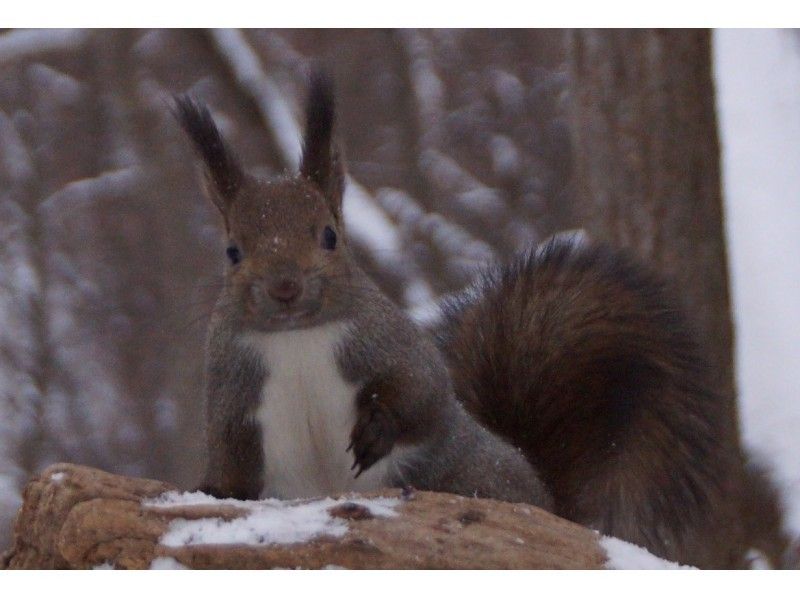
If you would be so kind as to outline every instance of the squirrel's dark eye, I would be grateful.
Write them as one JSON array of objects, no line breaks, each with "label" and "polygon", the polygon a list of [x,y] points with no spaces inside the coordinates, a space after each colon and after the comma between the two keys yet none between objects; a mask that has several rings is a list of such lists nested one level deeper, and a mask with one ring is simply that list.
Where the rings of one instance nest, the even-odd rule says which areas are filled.
[{"label": "squirrel's dark eye", "polygon": [[234,265],[238,264],[241,260],[241,252],[237,246],[232,245],[227,248],[226,252],[227,256],[232,264]]},{"label": "squirrel's dark eye", "polygon": [[323,235],[322,244],[323,248],[327,250],[334,250],[336,246],[337,238],[335,231],[329,226],[326,226],[323,231]]}]

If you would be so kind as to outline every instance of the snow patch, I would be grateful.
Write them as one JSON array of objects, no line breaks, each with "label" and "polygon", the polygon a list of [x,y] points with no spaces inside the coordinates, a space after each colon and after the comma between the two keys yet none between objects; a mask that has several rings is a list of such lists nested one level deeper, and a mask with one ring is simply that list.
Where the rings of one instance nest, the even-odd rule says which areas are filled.
[{"label": "snow patch", "polygon": [[189,492],[170,491],[148,500],[143,501],[143,506],[161,508],[169,508],[177,506],[216,505],[230,505],[243,508],[247,508],[256,503],[234,499],[218,499],[199,491]]},{"label": "snow patch", "polygon": [[749,564],[749,568],[753,570],[763,570],[772,569],[766,556],[762,551],[752,548],[747,553],[745,557],[746,562]]},{"label": "snow patch", "polygon": [[63,472],[56,472],[50,475],[50,481],[55,482],[53,483],[60,484],[66,478],[66,474]]},{"label": "snow patch", "polygon": [[170,492],[142,504],[152,507],[164,507],[202,505],[234,505],[248,510],[250,514],[228,521],[218,518],[207,518],[196,520],[175,519],[160,540],[161,545],[173,547],[208,544],[237,544],[258,545],[302,543],[321,536],[341,537],[347,533],[348,527],[345,520],[332,517],[328,511],[333,507],[346,503],[353,503],[366,507],[375,517],[392,517],[396,515],[395,508],[401,501],[395,498],[356,499],[342,498],[338,499],[324,498],[308,502],[267,499],[256,501],[241,501],[233,499],[216,499],[199,492],[189,493]]},{"label": "snow patch", "polygon": [[189,568],[187,567],[172,557],[157,557],[151,561],[149,569],[152,570],[185,570]]},{"label": "snow patch", "polygon": [[600,544],[609,558],[604,566],[608,569],[645,569],[649,570],[660,569],[696,569],[687,565],[682,565],[659,558],[641,547],[614,537],[602,536]]},{"label": "snow patch", "polygon": [[763,458],[782,493],[786,510],[785,527],[792,536],[800,536],[800,404],[797,391],[798,365],[800,361],[800,312],[797,308],[800,291],[800,204],[800,170],[796,166],[800,147],[800,46],[796,32],[779,29],[739,30],[714,30],[714,58],[720,138],[722,145],[722,168],[736,338],[736,367],[742,430],[745,445]]}]

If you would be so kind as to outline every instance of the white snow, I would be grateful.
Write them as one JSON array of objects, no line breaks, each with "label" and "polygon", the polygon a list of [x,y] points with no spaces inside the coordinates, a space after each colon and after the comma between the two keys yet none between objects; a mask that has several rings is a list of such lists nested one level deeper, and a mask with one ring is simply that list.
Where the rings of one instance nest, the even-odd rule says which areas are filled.
[{"label": "white snow", "polygon": [[56,472],[52,474],[51,473],[50,480],[58,484],[60,484],[66,478],[66,474],[63,472]]},{"label": "white snow", "polygon": [[694,567],[682,565],[659,558],[641,547],[614,537],[602,536],[600,542],[608,557],[605,567],[609,569],[645,569],[649,570],[660,569],[694,569]]},{"label": "white snow", "polygon": [[772,469],[782,491],[787,510],[787,526],[794,536],[800,535],[800,351],[800,165],[800,35],[794,30],[719,30],[714,33],[719,125],[723,152],[723,177],[736,335],[737,371],[743,437],[747,445],[756,449]]},{"label": "white snow", "polygon": [[419,305],[426,304],[434,299],[434,294],[427,282],[413,273],[413,265],[402,260],[406,253],[396,227],[363,186],[348,174],[343,206],[343,212],[348,233],[367,248],[375,259],[386,266],[391,271],[405,273],[406,282],[404,300],[412,309]]},{"label": "white snow", "polygon": [[88,30],[74,29],[33,29],[29,30],[14,30],[0,35],[0,64],[18,59],[27,54],[33,54],[78,47],[88,38],[89,34]]},{"label": "white snow", "polygon": [[189,569],[173,557],[157,557],[151,561],[149,569],[154,570],[185,570]]},{"label": "white snow", "polygon": [[750,549],[747,553],[745,558],[750,565],[749,569],[758,570],[764,570],[772,568],[765,554],[758,550],[754,549]]},{"label": "white snow", "polygon": [[344,218],[349,232],[363,243],[370,251],[378,256],[389,254],[395,254],[401,249],[401,243],[396,228],[383,211],[372,199],[367,190],[351,177],[348,175],[343,208]]},{"label": "white snow", "polygon": [[219,499],[198,491],[192,492],[169,491],[155,498],[143,501],[143,506],[160,508],[168,508],[178,506],[213,505],[228,505],[247,508],[255,503],[233,499]]},{"label": "white snow", "polygon": [[351,502],[365,507],[376,517],[391,517],[396,515],[395,508],[401,500],[394,498],[355,499],[342,498],[338,499],[324,498],[311,501],[282,501],[274,499],[255,501],[240,501],[232,499],[216,499],[198,492],[192,493],[179,493],[171,492],[153,500],[144,502],[146,506],[167,508],[175,506],[209,504],[233,505],[250,511],[247,515],[228,521],[218,518],[207,518],[195,520],[176,519],[171,522],[167,531],[160,539],[160,544],[168,546],[182,546],[204,544],[246,544],[251,545],[288,544],[308,541],[321,536],[341,537],[347,533],[348,528],[346,520],[332,517],[328,512],[332,507]]},{"label": "white snow", "polygon": [[128,167],[107,171],[93,177],[72,181],[42,201],[39,206],[43,213],[52,213],[57,211],[60,216],[62,210],[73,209],[101,198],[111,198],[123,196],[131,192],[137,184],[143,180],[144,173],[141,167]]}]

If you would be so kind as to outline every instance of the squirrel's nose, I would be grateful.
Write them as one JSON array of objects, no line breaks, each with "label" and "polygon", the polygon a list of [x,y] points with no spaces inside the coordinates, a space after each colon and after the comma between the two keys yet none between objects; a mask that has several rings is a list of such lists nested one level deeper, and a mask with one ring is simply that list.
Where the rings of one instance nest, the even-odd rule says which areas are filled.
[{"label": "squirrel's nose", "polygon": [[302,290],[302,285],[297,279],[285,277],[277,280],[270,284],[268,288],[268,293],[271,298],[277,301],[285,303],[290,303],[296,300],[299,296]]}]

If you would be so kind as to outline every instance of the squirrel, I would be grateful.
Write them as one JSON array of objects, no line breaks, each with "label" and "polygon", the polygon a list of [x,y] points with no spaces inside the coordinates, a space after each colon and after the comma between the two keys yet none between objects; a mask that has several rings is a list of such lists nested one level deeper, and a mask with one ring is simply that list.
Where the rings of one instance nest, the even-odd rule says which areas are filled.
[{"label": "squirrel", "polygon": [[266,181],[246,174],[214,124],[207,108],[186,97],[176,98],[176,116],[204,162],[207,193],[223,216],[228,243],[224,288],[212,314],[208,334],[206,377],[207,468],[201,490],[216,497],[291,499],[404,486],[527,503],[551,509],[553,500],[523,453],[476,421],[456,398],[445,361],[432,340],[363,273],[348,246],[341,208],[346,174],[332,137],[334,113],[332,83],[322,74],[313,79],[307,104],[307,123],[300,174]]},{"label": "squirrel", "polygon": [[472,287],[445,300],[432,329],[422,329],[384,295],[357,264],[348,246],[342,207],[346,173],[334,135],[334,98],[331,79],[317,71],[310,79],[300,173],[267,180],[247,174],[217,128],[207,107],[186,96],[176,96],[174,114],[202,161],[205,191],[222,215],[227,239],[224,285],[209,324],[206,371],[207,468],[200,490],[217,497],[293,499],[404,486],[530,504],[602,532],[637,544],[666,559],[706,568],[743,567],[751,544],[767,552],[773,545],[759,544],[742,517],[747,481],[758,479],[760,503],[771,505],[775,530],[781,520],[767,478],[748,469],[719,416],[723,398],[713,390],[695,337],[675,297],[659,278],[623,251],[573,237],[557,236],[507,264],[487,269]]}]

